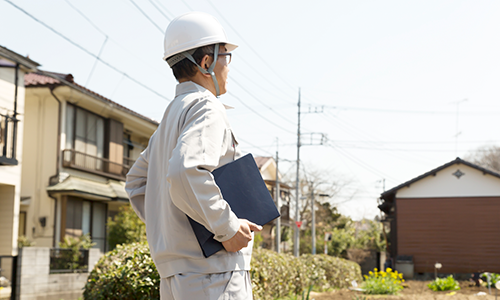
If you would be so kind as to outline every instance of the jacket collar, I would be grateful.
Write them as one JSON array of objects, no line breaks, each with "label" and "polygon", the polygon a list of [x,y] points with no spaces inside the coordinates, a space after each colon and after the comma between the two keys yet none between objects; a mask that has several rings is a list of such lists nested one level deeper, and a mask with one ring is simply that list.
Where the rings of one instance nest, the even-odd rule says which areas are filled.
[{"label": "jacket collar", "polygon": [[[177,84],[176,89],[176,94],[175,96],[177,97],[184,94],[191,93],[199,92],[204,93],[209,93],[212,95],[210,91],[202,86],[199,85],[191,81],[188,81]],[[233,109],[235,108],[222,103],[226,109]]]}]

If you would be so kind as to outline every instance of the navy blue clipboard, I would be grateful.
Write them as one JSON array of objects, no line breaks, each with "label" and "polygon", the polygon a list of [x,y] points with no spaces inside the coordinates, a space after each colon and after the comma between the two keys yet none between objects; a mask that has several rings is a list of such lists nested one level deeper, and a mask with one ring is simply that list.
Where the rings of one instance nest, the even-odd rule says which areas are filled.
[{"label": "navy blue clipboard", "polygon": [[[280,216],[275,204],[268,190],[252,155],[248,154],[240,158],[217,169],[212,172],[216,183],[221,191],[222,195],[238,218],[245,219],[259,225],[263,225],[275,219]],[[213,234],[202,225],[193,220],[187,216],[205,257],[208,257],[223,249],[223,244],[214,239],[214,234]]]}]

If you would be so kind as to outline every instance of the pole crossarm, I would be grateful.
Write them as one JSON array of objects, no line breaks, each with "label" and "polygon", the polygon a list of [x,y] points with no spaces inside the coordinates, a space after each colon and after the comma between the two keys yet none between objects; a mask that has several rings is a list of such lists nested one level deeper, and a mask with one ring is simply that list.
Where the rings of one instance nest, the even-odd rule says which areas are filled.
[{"label": "pole crossarm", "polygon": [[305,143],[301,142],[301,146],[305,146],[324,145],[328,140],[327,136],[325,133],[315,132],[310,132],[312,133],[307,133],[301,134],[301,140],[303,135],[304,136],[309,135],[309,143]]}]

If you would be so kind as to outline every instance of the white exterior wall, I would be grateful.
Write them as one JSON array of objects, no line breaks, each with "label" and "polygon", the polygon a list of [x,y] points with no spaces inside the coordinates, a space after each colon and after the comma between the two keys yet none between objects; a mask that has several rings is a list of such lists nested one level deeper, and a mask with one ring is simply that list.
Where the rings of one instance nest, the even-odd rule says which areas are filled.
[{"label": "white exterior wall", "polygon": [[[425,198],[448,197],[488,197],[500,195],[500,178],[484,173],[474,168],[461,164],[455,164],[438,172],[435,176],[431,175],[412,184],[408,187],[401,188],[396,194],[396,198]],[[458,170],[465,174],[459,178],[453,175]]]},{"label": "white exterior wall", "polygon": [[[0,237],[0,255],[17,255],[17,243],[18,231],[21,177],[24,118],[24,101],[25,97],[24,80],[24,72],[20,68],[18,76],[17,107],[18,117],[19,121],[17,127],[16,158],[19,164],[15,166],[8,166],[0,165]],[[10,68],[0,67],[0,113],[11,115],[13,114],[15,94],[15,68]]]}]

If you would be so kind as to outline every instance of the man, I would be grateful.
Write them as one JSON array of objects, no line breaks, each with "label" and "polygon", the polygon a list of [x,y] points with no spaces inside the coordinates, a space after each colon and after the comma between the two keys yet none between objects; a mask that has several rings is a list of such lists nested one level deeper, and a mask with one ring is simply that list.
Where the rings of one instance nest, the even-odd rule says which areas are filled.
[{"label": "man", "polygon": [[[249,273],[252,245],[252,231],[261,231],[262,227],[243,219],[238,219],[222,196],[212,176],[211,171],[240,157],[237,143],[226,116],[225,107],[216,97],[225,93],[227,89],[228,64],[231,60],[231,53],[237,46],[228,42],[223,28],[214,17],[204,13],[192,12],[174,19],[168,26],[165,36],[165,58],[178,82],[175,99],[170,103],[157,130],[152,136],[147,147],[128,173],[126,187],[132,206],[138,215],[146,224],[148,241],[152,257],[161,276],[160,299],[197,299],[252,299],[251,284]],[[205,258],[190,225],[187,216],[205,226],[225,248],[212,256]]]}]

